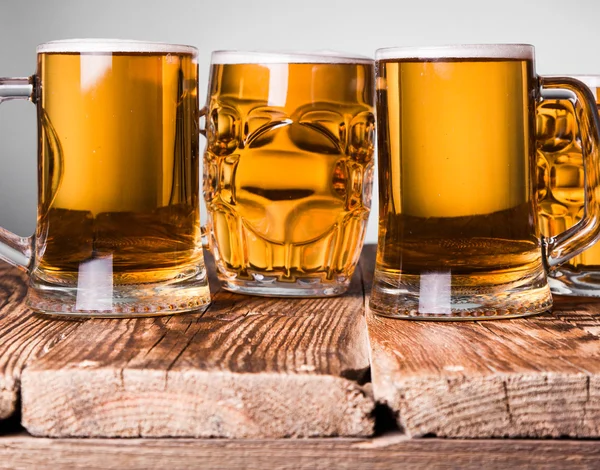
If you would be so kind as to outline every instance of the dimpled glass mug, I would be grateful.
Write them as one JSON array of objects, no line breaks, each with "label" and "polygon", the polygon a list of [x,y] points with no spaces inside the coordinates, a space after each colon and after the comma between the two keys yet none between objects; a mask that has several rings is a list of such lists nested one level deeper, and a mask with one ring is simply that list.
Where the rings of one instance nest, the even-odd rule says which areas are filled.
[{"label": "dimpled glass mug", "polygon": [[[534,47],[527,45],[465,45],[437,47],[381,49],[376,56],[380,206],[378,251],[370,307],[377,314],[406,319],[456,320],[518,317],[548,311],[553,305],[546,274],[588,247],[599,235],[600,211],[594,188],[598,187],[598,117],[595,100],[587,87],[577,80],[559,77],[537,77],[534,68]],[[576,96],[582,111],[579,116],[586,189],[585,212],[580,221],[571,228],[550,238],[540,236],[536,195],[536,107],[549,89],[564,96]]]},{"label": "dimpled glass mug", "polygon": [[[544,100],[538,107],[537,119],[538,161],[538,194],[541,228],[543,236],[552,237],[571,227],[581,219],[584,213],[585,191],[581,134],[578,127],[576,113],[581,112],[573,96],[566,100],[564,94],[553,99]],[[549,284],[553,294],[600,297],[600,243],[595,243],[560,267],[549,273]],[[588,85],[597,102],[600,108],[600,75],[568,75]]]},{"label": "dimpled glass mug", "polygon": [[40,312],[59,315],[116,317],[160,315],[194,310],[210,301],[203,258],[199,220],[198,98],[197,51],[194,47],[133,41],[105,40],[70,40],[46,43],[37,47],[38,65],[36,74],[28,78],[0,79],[0,102],[10,99],[29,99],[37,105],[39,141],[38,147],[39,189],[38,218],[34,237],[22,238],[0,228],[0,258],[27,271],[30,277],[26,305]]},{"label": "dimpled glass mug", "polygon": [[204,196],[207,204],[209,245],[215,257],[219,280],[224,288],[238,293],[292,297],[328,296],[342,294],[347,288],[361,252],[370,206],[373,168],[374,136],[374,73],[372,59],[329,53],[283,53],[218,51],[213,53],[206,112],[207,147],[204,158]]}]

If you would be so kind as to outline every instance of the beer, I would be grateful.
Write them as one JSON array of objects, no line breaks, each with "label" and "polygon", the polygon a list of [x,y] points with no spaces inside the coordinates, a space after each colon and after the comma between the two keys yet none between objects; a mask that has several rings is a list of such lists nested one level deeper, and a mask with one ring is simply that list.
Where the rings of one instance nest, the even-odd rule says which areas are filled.
[{"label": "beer", "polygon": [[[585,191],[581,140],[576,117],[577,110],[574,102],[567,99],[546,99],[538,107],[537,129],[538,137],[538,199],[541,229],[542,234],[547,237],[552,237],[571,227],[581,219],[584,211]],[[564,265],[556,272],[551,273],[550,285],[554,293],[561,294],[600,296],[600,244],[594,244]],[[600,78],[593,76],[574,76],[588,85],[593,92],[599,107],[598,90]]]},{"label": "beer", "polygon": [[347,287],[361,250],[369,211],[373,165],[374,131],[373,98],[373,64],[369,59],[345,59],[334,56],[287,56],[257,53],[239,57],[232,53],[223,52],[213,55],[208,102],[207,129],[208,144],[204,159],[204,193],[208,209],[208,227],[221,280],[225,288],[240,292],[289,296],[330,295],[343,292]]},{"label": "beer", "polygon": [[[378,313],[395,316],[451,317],[517,316],[547,309],[551,302],[541,255],[540,238],[533,201],[534,197],[535,145],[533,131],[535,115],[533,62],[529,56],[490,57],[388,58],[377,62],[378,143],[380,187],[380,219],[377,263],[371,306]],[[510,300],[497,309],[497,299],[510,296]]]},{"label": "beer", "polygon": [[[182,46],[164,49],[159,46],[134,50],[120,51],[120,44],[109,42],[94,50],[95,43],[79,45],[82,50],[73,49],[68,43],[42,50],[38,56],[40,137],[39,156],[40,165],[38,222],[36,234],[36,263],[32,276],[34,284],[82,287],[82,274],[90,265],[104,271],[113,290],[119,286],[133,296],[136,289],[148,299],[120,309],[115,299],[114,312],[154,313],[186,310],[208,302],[208,293],[202,251],[199,215],[197,68],[195,49]],[[153,297],[162,287],[171,289],[170,298]],[[105,51],[106,46],[115,46],[115,51]]]}]

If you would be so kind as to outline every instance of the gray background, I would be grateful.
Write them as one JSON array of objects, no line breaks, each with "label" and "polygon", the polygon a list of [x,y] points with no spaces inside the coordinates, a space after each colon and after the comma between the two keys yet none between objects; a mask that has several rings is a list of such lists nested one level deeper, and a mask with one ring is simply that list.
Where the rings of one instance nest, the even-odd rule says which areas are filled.
[{"label": "gray background", "polygon": [[[0,76],[27,76],[35,71],[35,48],[37,44],[56,39],[98,37],[148,40],[195,45],[199,50],[200,80],[200,101],[204,101],[211,50],[220,49],[331,49],[371,55],[377,47],[463,43],[530,43],[536,46],[537,71],[541,74],[576,73],[600,73],[600,0],[548,0],[544,1],[508,0],[490,2],[481,0],[344,1],[310,0],[225,0],[201,1],[195,0],[145,1],[108,0],[96,1],[31,1],[0,0]],[[37,170],[35,108],[29,102],[7,102],[0,107],[0,225],[22,235],[30,235],[35,228],[37,198],[36,177]],[[377,205],[375,196],[367,240],[375,242]]]}]

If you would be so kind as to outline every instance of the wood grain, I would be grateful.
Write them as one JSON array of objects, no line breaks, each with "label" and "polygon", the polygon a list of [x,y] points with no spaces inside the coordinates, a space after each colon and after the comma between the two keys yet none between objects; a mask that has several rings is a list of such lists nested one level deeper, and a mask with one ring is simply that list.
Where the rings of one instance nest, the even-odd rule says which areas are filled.
[{"label": "wood grain", "polygon": [[338,298],[294,300],[258,298],[231,294],[220,290],[212,282],[213,304],[204,312],[167,318],[123,320],[88,320],[80,329],[26,369],[22,378],[22,418],[24,426],[34,435],[55,436],[150,437],[169,436],[261,438],[266,437],[363,436],[372,434],[374,403],[368,387],[362,385],[369,368],[362,279],[358,269],[348,294]]},{"label": "wood grain", "polygon": [[283,300],[241,296],[220,291],[211,277],[214,304],[202,312],[174,317],[126,320],[56,321],[37,316],[24,308],[25,278],[12,268],[0,268],[0,414],[5,417],[14,413],[22,380],[23,422],[33,434],[46,436],[151,437],[173,436],[253,438],[325,436],[367,436],[373,432],[374,400],[390,409],[408,436],[489,437],[596,437],[600,436],[600,300],[558,297],[554,314],[532,318],[490,322],[446,323],[400,321],[367,315],[372,361],[370,384],[367,335],[363,314],[372,277],[375,249],[367,246],[348,295],[332,299]]},{"label": "wood grain", "polygon": [[14,415],[18,410],[19,391],[21,372],[29,362],[44,354],[62,339],[70,334],[81,325],[77,322],[48,320],[25,307],[24,300],[27,288],[25,274],[13,267],[0,263],[0,419],[7,419]]},{"label": "wood grain", "polygon": [[358,470],[409,469],[513,469],[524,468],[547,469],[591,469],[600,467],[600,445],[597,441],[541,440],[481,440],[407,439],[402,436],[388,435],[369,440],[345,438],[323,439],[236,440],[152,439],[58,439],[36,438],[20,434],[0,438],[0,467],[8,468],[115,469],[143,469],[168,468],[172,470],[195,468],[214,470],[226,468],[245,469],[347,469]]},{"label": "wood grain", "polygon": [[498,321],[441,323],[397,320],[375,316],[369,311],[367,317],[372,355],[372,381],[376,400],[387,405],[397,414],[398,424],[411,436],[433,435],[447,437],[600,437],[600,339],[595,333],[599,331],[598,302],[587,299],[583,309],[579,299],[560,298],[553,313],[530,318]]},{"label": "wood grain", "polygon": [[554,296],[554,313],[556,317],[563,321],[573,325],[596,336],[600,336],[600,298],[575,297],[565,296]]}]

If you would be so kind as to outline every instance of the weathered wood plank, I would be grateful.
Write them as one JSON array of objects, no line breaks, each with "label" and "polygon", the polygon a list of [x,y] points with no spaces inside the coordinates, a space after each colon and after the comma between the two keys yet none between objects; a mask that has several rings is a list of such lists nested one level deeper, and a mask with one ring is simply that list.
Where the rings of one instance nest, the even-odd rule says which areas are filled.
[{"label": "weathered wood plank", "polygon": [[17,406],[21,373],[27,363],[44,354],[59,341],[77,329],[81,323],[74,322],[49,320],[29,310],[23,303],[26,292],[26,276],[17,269],[0,262],[0,419],[6,419],[12,416],[18,411]]},{"label": "weathered wood plank", "polygon": [[554,314],[562,320],[570,323],[584,330],[597,336],[600,336],[600,298],[573,297],[565,296],[554,296]]},{"label": "weathered wood plank", "polygon": [[479,440],[409,439],[393,435],[367,440],[344,438],[325,439],[233,440],[212,439],[208,440],[180,439],[58,439],[36,438],[22,434],[0,437],[0,467],[5,468],[106,469],[110,468],[139,469],[168,468],[174,470],[200,467],[205,470],[220,470],[224,468],[249,469],[330,469],[375,470],[407,468],[442,469],[450,468],[479,469],[533,468],[538,469],[588,469],[600,467],[600,445],[599,441],[539,440]]},{"label": "weathered wood plank", "polygon": [[22,377],[22,418],[24,426],[34,435],[69,436],[135,437],[140,436],[245,437],[363,436],[372,434],[374,403],[368,387],[361,384],[369,368],[362,280],[358,269],[348,294],[338,298],[295,300],[252,297],[230,294],[212,285],[213,303],[205,312],[166,318],[124,320],[88,320],[75,335],[68,338],[39,360],[29,365]]},{"label": "weathered wood plank", "polygon": [[369,311],[367,317],[372,358],[372,380],[376,400],[389,406],[397,416],[398,424],[411,436],[421,436],[431,434],[447,437],[600,437],[600,339],[596,334],[600,329],[600,303],[596,300],[572,298],[559,298],[553,313],[530,318],[498,321],[441,323],[397,320],[375,316]]}]

